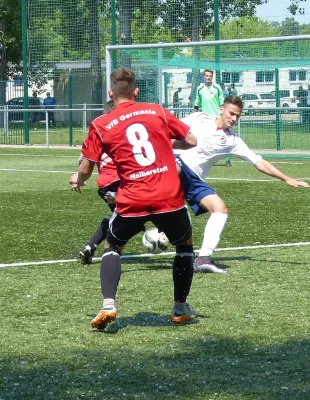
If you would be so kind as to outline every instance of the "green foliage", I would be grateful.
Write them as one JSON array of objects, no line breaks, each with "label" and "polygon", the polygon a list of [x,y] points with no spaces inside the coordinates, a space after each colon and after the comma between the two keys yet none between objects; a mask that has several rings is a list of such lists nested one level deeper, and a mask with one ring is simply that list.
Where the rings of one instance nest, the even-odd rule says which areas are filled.
[{"label": "green foliage", "polygon": [[[174,32],[176,41],[180,40],[183,41],[187,37],[194,41],[199,41],[201,37],[203,37],[213,32],[214,2],[210,1],[195,0],[187,1],[169,0],[166,2],[162,3],[160,14],[164,24],[169,27]],[[221,22],[227,21],[234,17],[251,16],[255,15],[255,6],[268,1],[262,0],[255,0],[247,1],[239,0],[237,1],[219,1],[219,17]]]},{"label": "green foliage", "polygon": [[[21,49],[22,47],[22,37],[21,8],[16,5],[16,1],[12,0],[0,0],[0,42],[1,52],[0,75],[0,80],[6,80],[9,74],[18,70],[17,66],[21,63],[22,55]],[[12,71],[8,71],[7,64],[12,62],[15,66]],[[5,61],[5,68],[2,68],[3,58]]]},{"label": "green foliage", "polygon": [[149,12],[144,12],[138,9],[133,13],[132,22],[132,35],[133,43],[148,43],[169,42],[173,42],[174,38],[170,30],[161,23],[156,22],[153,15]]}]

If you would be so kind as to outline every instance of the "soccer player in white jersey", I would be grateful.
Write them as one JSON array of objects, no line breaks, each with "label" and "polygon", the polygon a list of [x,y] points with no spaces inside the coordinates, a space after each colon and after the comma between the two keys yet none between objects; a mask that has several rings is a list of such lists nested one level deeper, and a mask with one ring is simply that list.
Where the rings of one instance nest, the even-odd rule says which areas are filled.
[{"label": "soccer player in white jersey", "polygon": [[237,156],[257,168],[260,172],[282,180],[292,187],[300,187],[309,188],[309,183],[302,181],[298,181],[284,174],[267,161],[249,149],[243,140],[235,135],[231,129],[238,120],[242,112],[243,106],[242,100],[237,96],[228,96],[221,107],[219,117],[214,117],[202,112],[196,112],[181,120],[188,125],[197,139],[197,146],[191,149],[179,152],[176,156],[177,162],[180,168],[180,177],[185,196],[195,215],[209,211],[210,215],[205,228],[203,240],[199,255],[196,259],[194,265],[194,272],[226,273],[226,271],[217,267],[211,257],[218,244],[228,216],[228,210],[226,204],[221,198],[205,181],[213,165],[220,159],[232,155]]}]

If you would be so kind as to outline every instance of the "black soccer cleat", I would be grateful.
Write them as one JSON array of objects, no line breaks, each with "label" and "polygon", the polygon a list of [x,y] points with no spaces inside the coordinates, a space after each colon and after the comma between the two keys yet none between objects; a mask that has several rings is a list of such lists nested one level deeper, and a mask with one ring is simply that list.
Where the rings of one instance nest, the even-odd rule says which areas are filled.
[{"label": "black soccer cleat", "polygon": [[95,252],[95,249],[91,249],[93,248],[89,245],[87,245],[79,252],[79,256],[82,264],[90,264],[92,263],[92,259]]}]

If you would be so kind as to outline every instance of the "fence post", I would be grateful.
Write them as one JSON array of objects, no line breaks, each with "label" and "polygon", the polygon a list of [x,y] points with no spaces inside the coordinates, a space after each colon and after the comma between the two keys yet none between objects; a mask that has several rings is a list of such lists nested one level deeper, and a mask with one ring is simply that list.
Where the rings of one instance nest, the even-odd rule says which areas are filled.
[{"label": "fence post", "polygon": [[45,111],[45,118],[46,134],[46,147],[49,148],[49,126],[48,111]]},{"label": "fence post", "polygon": [[83,133],[86,133],[87,129],[87,115],[86,108],[87,106],[85,102],[83,105],[84,112],[83,110]]},{"label": "fence post", "polygon": [[[281,150],[281,143],[280,124],[280,112],[277,108],[276,110],[276,149],[277,151]],[[280,107],[279,87],[279,70],[277,69],[275,69],[275,78],[276,98],[276,107]]]},{"label": "fence post", "polygon": [[4,107],[5,112],[4,110],[4,130],[6,137],[9,133],[9,118],[8,107],[6,104]]},{"label": "fence post", "polygon": [[[23,73],[24,105],[24,109],[29,109],[28,88],[28,52],[27,29],[27,0],[21,0],[22,26],[22,53]],[[24,139],[25,145],[30,145],[29,124],[29,113],[27,110],[24,114],[24,120],[23,124],[24,128]]]},{"label": "fence post", "polygon": [[241,116],[238,120],[238,124],[237,125],[238,129],[238,133],[237,134],[240,139],[241,137],[241,118],[242,118]]},{"label": "fence post", "polygon": [[69,75],[68,78],[68,103],[70,111],[69,112],[69,146],[72,146],[73,144],[73,128],[72,123],[73,125],[72,112],[72,75]]}]

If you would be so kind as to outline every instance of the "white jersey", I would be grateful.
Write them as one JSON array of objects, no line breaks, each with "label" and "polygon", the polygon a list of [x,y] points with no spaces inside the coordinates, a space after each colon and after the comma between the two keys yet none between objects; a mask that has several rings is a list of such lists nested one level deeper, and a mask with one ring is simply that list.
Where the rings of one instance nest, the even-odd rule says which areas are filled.
[{"label": "white jersey", "polygon": [[190,127],[190,131],[197,137],[197,146],[188,150],[174,151],[179,154],[184,163],[203,180],[208,176],[214,164],[219,160],[228,156],[234,155],[253,165],[254,165],[263,158],[259,155],[255,154],[245,143],[242,139],[238,137],[229,129],[226,130],[218,129],[216,125],[216,118],[202,112],[196,112],[180,120]]}]

